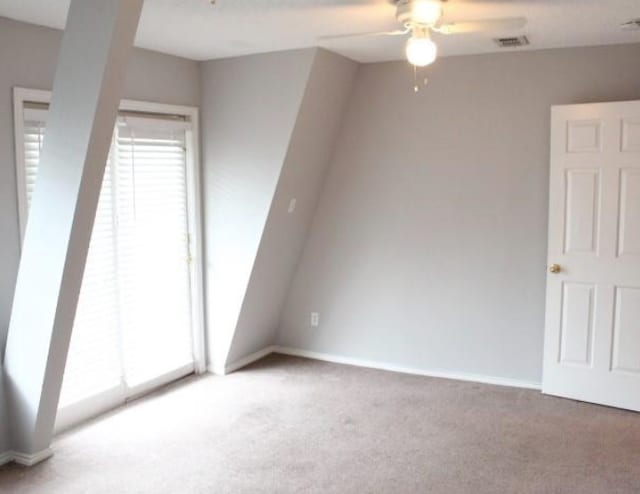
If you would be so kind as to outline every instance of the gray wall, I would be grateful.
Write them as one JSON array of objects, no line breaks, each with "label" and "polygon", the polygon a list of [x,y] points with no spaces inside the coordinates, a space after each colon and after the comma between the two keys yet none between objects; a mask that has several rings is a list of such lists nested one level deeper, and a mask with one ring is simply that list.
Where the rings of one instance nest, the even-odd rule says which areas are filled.
[{"label": "gray wall", "polygon": [[201,65],[203,174],[205,218],[206,278],[206,307],[208,319],[210,364],[219,372],[225,365],[259,246],[313,63],[315,49],[274,53],[206,62]]},{"label": "gray wall", "polygon": [[[340,137],[308,239],[283,312],[278,344],[425,370],[444,370],[538,382],[541,378],[547,226],[549,129],[550,105],[640,99],[640,45],[616,46],[444,58],[427,70],[430,85],[416,95],[412,90],[412,71],[402,62],[361,66]],[[309,328],[309,311],[320,311],[320,328]]]},{"label": "gray wall", "polygon": [[[60,31],[0,18],[0,355],[4,348],[19,257],[19,231],[15,175],[12,88],[15,86],[51,90],[57,58],[62,35]],[[136,49],[131,57],[124,96],[133,99],[198,106],[199,102],[199,67],[197,62],[144,50]],[[0,452],[4,451],[6,444],[2,428],[6,423],[3,406],[0,406]]]},{"label": "gray wall", "polygon": [[[130,64],[124,97],[196,106],[202,97],[204,181],[207,247],[207,306],[210,327],[220,329],[227,340],[211,348],[221,350],[226,363],[272,343],[279,318],[278,344],[427,370],[448,370],[534,381],[540,380],[543,327],[547,200],[549,109],[550,105],[640,98],[640,45],[444,58],[428,69],[429,87],[414,95],[411,72],[404,62],[359,66],[321,50],[302,50],[202,63],[201,70],[196,62],[136,49]],[[61,32],[0,18],[0,350],[4,345],[19,254],[19,236],[15,182],[11,88],[15,86],[51,89]],[[0,452],[6,447],[6,421],[0,405]],[[321,312],[320,328],[309,328],[310,311]],[[298,198],[297,210],[290,215],[285,212],[292,196]],[[296,263],[297,267],[282,312],[280,308]]]},{"label": "gray wall", "polygon": [[[348,59],[324,50],[317,50],[289,144],[260,244],[250,278],[227,361],[232,362],[272,344],[279,325],[281,311],[311,223],[326,172],[329,165],[347,101],[350,94],[358,65]],[[296,205],[293,213],[288,213],[289,202],[295,197]]]}]

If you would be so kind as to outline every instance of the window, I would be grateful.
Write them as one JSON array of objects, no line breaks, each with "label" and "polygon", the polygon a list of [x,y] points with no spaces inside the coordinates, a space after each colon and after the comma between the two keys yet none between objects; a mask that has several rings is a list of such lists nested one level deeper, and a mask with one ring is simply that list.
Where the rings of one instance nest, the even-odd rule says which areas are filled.
[{"label": "window", "polygon": [[[61,429],[160,385],[193,372],[204,370],[201,277],[200,266],[192,260],[199,259],[197,173],[195,156],[197,116],[195,109],[124,101],[116,125],[98,204],[61,393],[57,429]],[[40,153],[46,133],[48,93],[16,89],[15,94],[17,167],[22,229],[26,224],[30,201],[37,179]]]}]

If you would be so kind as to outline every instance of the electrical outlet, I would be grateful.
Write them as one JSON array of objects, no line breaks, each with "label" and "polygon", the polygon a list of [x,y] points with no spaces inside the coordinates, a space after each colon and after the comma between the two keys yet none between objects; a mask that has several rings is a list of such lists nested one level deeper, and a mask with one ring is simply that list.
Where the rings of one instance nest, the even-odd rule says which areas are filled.
[{"label": "electrical outlet", "polygon": [[310,321],[311,327],[318,327],[319,325],[319,313],[317,312],[311,312],[310,317]]},{"label": "electrical outlet", "polygon": [[290,201],[288,208],[288,213],[293,213],[296,207],[297,201],[297,199],[296,198],[292,198]]}]

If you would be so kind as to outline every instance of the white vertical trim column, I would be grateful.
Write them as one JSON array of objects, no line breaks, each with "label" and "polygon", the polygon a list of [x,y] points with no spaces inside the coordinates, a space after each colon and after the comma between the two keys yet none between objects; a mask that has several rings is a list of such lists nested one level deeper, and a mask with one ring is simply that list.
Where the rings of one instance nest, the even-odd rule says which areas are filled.
[{"label": "white vertical trim column", "polygon": [[72,0],[59,56],[45,141],[43,146],[40,168],[25,234],[8,335],[4,366],[12,432],[13,451],[40,461],[50,445],[72,328],[103,176],[130,52],[140,16],[143,0]]}]

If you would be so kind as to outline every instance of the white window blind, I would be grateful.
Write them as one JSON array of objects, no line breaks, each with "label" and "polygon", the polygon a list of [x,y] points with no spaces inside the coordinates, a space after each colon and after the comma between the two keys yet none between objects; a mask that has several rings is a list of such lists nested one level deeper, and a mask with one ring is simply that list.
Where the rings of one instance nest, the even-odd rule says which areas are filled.
[{"label": "white window blind", "polygon": [[[120,385],[122,373],[119,355],[118,312],[116,277],[114,216],[111,162],[108,160],[93,229],[74,326],[59,405],[63,407]],[[27,206],[29,208],[37,177],[41,151],[46,127],[47,110],[27,107],[24,112],[24,178]]]},{"label": "white window blind", "polygon": [[185,124],[181,122],[126,117],[119,119],[116,143],[117,154],[118,242],[118,259],[121,273],[120,282],[125,375],[130,386],[134,386],[193,361],[190,308],[189,245],[186,174]]},{"label": "white window blind", "polygon": [[46,111],[34,109],[25,108],[24,113],[24,125],[23,130],[24,134],[23,138],[24,146],[24,161],[25,193],[28,205],[30,205],[31,198],[36,178],[44,136],[44,132],[46,121]]},{"label": "white window blind", "polygon": [[[119,118],[105,172],[78,305],[60,400],[60,407],[64,408],[121,387],[126,398],[127,391],[182,369],[187,374],[193,367],[194,357],[192,341],[190,259],[186,143],[187,122],[177,119],[126,116]],[[46,129],[46,110],[26,106],[24,110],[24,192],[28,207],[36,183],[41,148]]]}]

